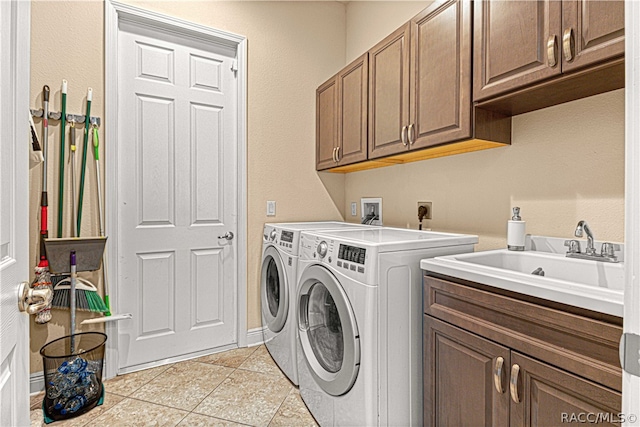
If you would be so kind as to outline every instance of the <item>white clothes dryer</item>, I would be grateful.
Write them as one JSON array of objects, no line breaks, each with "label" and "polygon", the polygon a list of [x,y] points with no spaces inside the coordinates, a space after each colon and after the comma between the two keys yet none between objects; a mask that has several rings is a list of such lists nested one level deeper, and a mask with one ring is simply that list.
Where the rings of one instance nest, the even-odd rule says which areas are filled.
[{"label": "white clothes dryer", "polygon": [[375,228],[371,226],[334,221],[323,222],[287,223],[268,223],[264,225],[261,271],[261,304],[263,332],[263,338],[267,348],[275,362],[292,383],[298,385],[298,376],[296,346],[297,338],[295,295],[300,232],[304,230],[348,229],[361,228]]},{"label": "white clothes dryer", "polygon": [[302,232],[300,240],[300,256],[298,268],[298,338],[297,355],[300,393],[310,411],[322,426],[422,425],[422,274],[419,260],[441,255],[472,252],[478,236],[385,228],[370,229]]}]

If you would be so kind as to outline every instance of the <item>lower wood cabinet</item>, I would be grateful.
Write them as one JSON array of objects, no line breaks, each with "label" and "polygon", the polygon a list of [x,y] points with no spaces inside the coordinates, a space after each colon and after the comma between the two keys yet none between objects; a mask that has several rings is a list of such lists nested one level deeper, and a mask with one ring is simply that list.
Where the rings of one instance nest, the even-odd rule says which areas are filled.
[{"label": "lower wood cabinet", "polygon": [[[594,312],[592,317],[585,311],[564,312],[557,304],[553,307],[539,305],[530,298],[519,299],[517,294],[492,293],[489,287],[425,276],[424,285],[424,424],[435,426],[557,426],[572,423],[608,425],[620,425],[618,415],[621,411],[621,370],[614,361],[616,350],[614,343],[621,334],[621,319],[601,317]],[[531,318],[531,337],[518,324],[517,319]],[[562,361],[554,354],[566,352],[566,360]],[[572,345],[580,348],[582,352],[574,352]],[[561,346],[564,338],[567,349]]]}]

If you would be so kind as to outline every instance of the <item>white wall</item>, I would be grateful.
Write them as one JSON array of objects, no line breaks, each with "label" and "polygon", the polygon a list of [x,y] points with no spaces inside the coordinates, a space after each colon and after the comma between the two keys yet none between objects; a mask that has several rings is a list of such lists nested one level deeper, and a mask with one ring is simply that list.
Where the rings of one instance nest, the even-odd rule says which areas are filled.
[{"label": "white wall", "polygon": [[384,225],[418,228],[417,201],[433,201],[433,220],[424,220],[424,226],[437,230],[478,234],[481,242],[475,249],[480,250],[506,247],[506,224],[513,206],[520,206],[523,219],[527,221],[527,233],[570,238],[579,219],[586,219],[599,240],[624,241],[624,90],[608,93],[513,117],[512,146],[347,174],[346,179],[346,202],[359,201],[361,197],[382,197]]}]

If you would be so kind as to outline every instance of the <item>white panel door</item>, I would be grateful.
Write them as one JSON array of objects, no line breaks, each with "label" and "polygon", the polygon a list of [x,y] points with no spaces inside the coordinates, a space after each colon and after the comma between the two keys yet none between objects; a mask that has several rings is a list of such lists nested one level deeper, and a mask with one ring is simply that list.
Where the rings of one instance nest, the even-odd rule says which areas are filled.
[{"label": "white panel door", "polygon": [[118,312],[131,312],[134,319],[118,324],[119,371],[157,361],[205,351],[236,342],[237,252],[234,240],[218,237],[230,233],[237,234],[237,108],[237,88],[233,67],[236,50],[121,21],[118,32],[118,255]]},{"label": "white panel door", "polygon": [[[28,315],[18,311],[17,289],[20,282],[29,280],[28,249],[28,179],[28,145],[29,141],[28,124],[28,45],[17,39],[20,30],[25,32],[19,35],[29,34],[29,2],[9,1],[0,1],[0,89],[0,378],[0,426],[20,426],[29,425],[29,392]],[[21,26],[26,22],[26,27]]]}]

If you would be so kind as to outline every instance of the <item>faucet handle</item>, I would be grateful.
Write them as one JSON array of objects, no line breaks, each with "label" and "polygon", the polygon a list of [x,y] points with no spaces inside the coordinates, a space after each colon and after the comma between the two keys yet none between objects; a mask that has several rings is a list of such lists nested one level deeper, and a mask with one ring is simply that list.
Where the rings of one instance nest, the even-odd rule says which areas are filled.
[{"label": "faucet handle", "polygon": [[568,247],[568,253],[580,253],[580,242],[577,240],[565,240],[564,245],[564,246]]},{"label": "faucet handle", "polygon": [[621,249],[619,245],[607,242],[602,243],[601,251],[601,255],[604,256],[614,258],[615,256],[615,251],[619,251]]}]

